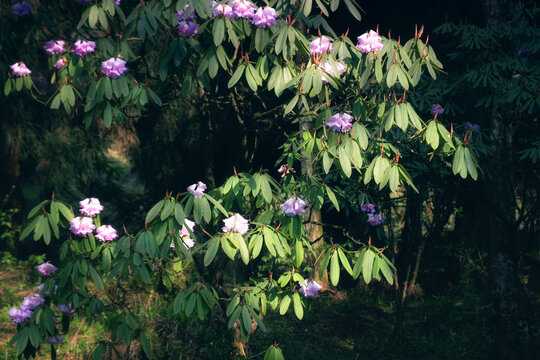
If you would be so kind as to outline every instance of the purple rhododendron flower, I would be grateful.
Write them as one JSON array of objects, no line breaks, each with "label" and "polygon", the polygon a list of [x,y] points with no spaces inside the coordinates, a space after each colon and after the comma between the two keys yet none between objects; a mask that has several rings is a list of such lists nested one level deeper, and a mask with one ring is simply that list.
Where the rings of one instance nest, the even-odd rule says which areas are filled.
[{"label": "purple rhododendron flower", "polygon": [[[40,295],[43,291],[44,285],[43,283],[36,287],[36,293]],[[45,291],[43,294],[43,296],[48,297],[49,295],[49,291]],[[58,287],[58,285],[55,285],[55,290],[54,292],[55,294]]]},{"label": "purple rhododendron flower", "polygon": [[202,197],[204,194],[204,192],[207,188],[207,186],[203,183],[200,181],[196,184],[193,184],[188,187],[187,188],[188,192],[192,194],[193,196],[198,197]]},{"label": "purple rhododendron flower", "polygon": [[180,36],[185,37],[189,37],[198,33],[199,24],[192,22],[184,21],[180,21],[178,25],[178,32]]},{"label": "purple rhododendron flower", "polygon": [[[341,61],[336,61],[334,66],[332,65],[330,61],[326,61],[324,65],[319,65],[319,68],[321,68],[325,71],[332,76],[336,76],[335,74],[337,69],[337,75],[339,76],[343,74],[347,69],[347,66],[340,62]],[[328,83],[328,79],[323,75],[321,77],[323,83],[326,84]]]},{"label": "purple rhododendron flower", "polygon": [[467,127],[473,131],[479,131],[480,129],[480,125],[473,123],[467,121],[466,124]]},{"label": "purple rhododendron flower", "polygon": [[19,17],[32,14],[32,12],[31,5],[25,1],[21,1],[23,2],[13,4],[12,7],[13,13],[14,15]]},{"label": "purple rhododendron flower", "polygon": [[246,0],[234,0],[231,4],[231,6],[233,10],[236,17],[241,18],[249,19],[253,18],[253,17],[255,13],[255,9],[254,4]]},{"label": "purple rhododendron flower", "polygon": [[21,309],[25,308],[23,309],[33,310],[38,307],[44,304],[46,299],[42,298],[39,294],[35,294],[33,295],[24,297],[23,301],[21,305]]},{"label": "purple rhododendron flower", "polygon": [[28,69],[26,65],[22,62],[18,62],[10,66],[10,68],[11,68],[14,75],[17,76],[25,76],[30,75],[32,71]]},{"label": "purple rhododendron flower", "polygon": [[233,11],[232,7],[227,3],[219,4],[215,1],[210,2],[210,6],[213,10],[212,12],[213,16],[217,17],[218,16],[224,16],[229,18],[233,18],[235,17],[235,13]]},{"label": "purple rhododendron flower", "polygon": [[71,303],[67,304],[61,304],[57,305],[57,307],[62,314],[68,316],[74,316],[76,313],[76,309],[73,308]]},{"label": "purple rhododendron flower", "polygon": [[120,6],[121,0],[115,0],[116,4],[119,6]]},{"label": "purple rhododendron flower", "polygon": [[96,238],[101,241],[104,242],[111,241],[117,238],[118,237],[117,232],[111,225],[103,225],[99,227],[98,227],[96,231]]},{"label": "purple rhododendron flower", "polygon": [[62,342],[63,341],[63,337],[59,335],[55,335],[47,338],[47,343],[52,344],[58,344]]},{"label": "purple rhododendron flower", "polygon": [[94,216],[99,214],[103,209],[103,207],[100,203],[99,199],[95,198],[87,198],[79,202],[80,208],[80,212],[84,215],[88,216],[89,217],[94,217]]},{"label": "purple rhododendron flower", "polygon": [[435,116],[444,114],[444,108],[439,104],[434,104],[430,110],[431,115]]},{"label": "purple rhododendron flower", "polygon": [[370,213],[368,215],[368,223],[372,226],[377,226],[382,224],[383,223],[383,219],[381,215],[380,214]]},{"label": "purple rhododendron flower", "polygon": [[301,216],[306,211],[305,207],[308,206],[306,202],[300,198],[298,198],[292,197],[280,205],[285,215],[290,216]]},{"label": "purple rhododendron flower", "polygon": [[305,280],[305,286],[304,284],[300,284],[300,288],[299,288],[298,292],[306,297],[313,297],[317,295],[319,290],[323,287],[315,281],[307,280]]},{"label": "purple rhododendron flower", "polygon": [[127,72],[126,61],[122,59],[113,57],[108,60],[102,62],[102,70],[105,75],[111,78],[116,79],[123,75]]},{"label": "purple rhododendron flower", "polygon": [[184,10],[180,11],[177,14],[176,12],[176,16],[179,21],[183,21],[185,20],[189,21],[193,21],[196,19],[196,15],[194,11],[191,12],[187,18],[184,18],[184,14],[185,12],[189,7],[189,5],[185,5]]},{"label": "purple rhododendron flower", "polygon": [[49,262],[45,262],[47,263],[40,264],[37,268],[38,273],[39,273],[44,276],[51,276],[57,269],[57,267],[56,267]]},{"label": "purple rhododendron flower", "polygon": [[373,204],[369,203],[367,204],[362,205],[361,210],[362,212],[367,213],[371,213],[375,212],[375,206]]},{"label": "purple rhododendron flower", "polygon": [[352,123],[353,117],[350,115],[346,113],[339,113],[334,115],[333,115],[326,124],[331,130],[344,133],[350,131],[352,127]]},{"label": "purple rhododendron flower", "polygon": [[319,55],[332,50],[332,44],[330,40],[330,39],[325,36],[320,36],[320,37],[310,43],[310,47],[312,55]]},{"label": "purple rhododendron flower", "polygon": [[11,318],[13,323],[17,323],[18,324],[23,322],[31,317],[32,313],[32,311],[21,307],[20,309],[16,307],[12,307],[8,312],[8,314]]},{"label": "purple rhododendron flower", "polygon": [[383,48],[382,39],[375,31],[371,30],[365,33],[357,38],[358,43],[356,47],[363,53],[369,53],[375,51],[381,50]]},{"label": "purple rhododendron flower", "polygon": [[249,229],[249,222],[240,215],[237,213],[232,216],[228,218],[223,220],[224,224],[226,224],[222,227],[222,231],[226,232],[231,231],[239,233],[241,235],[245,234]]},{"label": "purple rhododendron flower", "polygon": [[275,9],[267,6],[268,7],[260,7],[254,14],[251,22],[256,26],[260,28],[266,28],[272,26],[276,24],[277,14]]},{"label": "purple rhododendron flower", "polygon": [[82,57],[86,56],[87,54],[95,52],[96,44],[94,41],[92,41],[79,40],[74,43],[74,48],[71,52]]},{"label": "purple rhododendron flower", "polygon": [[52,40],[47,42],[46,42],[44,46],[45,51],[48,55],[61,54],[65,52],[64,45],[65,45],[65,41],[61,40]]},{"label": "purple rhododendron flower", "polygon": [[67,62],[66,58],[64,57],[63,57],[57,61],[54,65],[55,70],[56,69],[59,69],[65,66]]},{"label": "purple rhododendron flower", "polygon": [[92,233],[95,228],[92,218],[88,217],[75,217],[69,222],[71,223],[70,230],[75,234],[81,236],[85,236]]}]

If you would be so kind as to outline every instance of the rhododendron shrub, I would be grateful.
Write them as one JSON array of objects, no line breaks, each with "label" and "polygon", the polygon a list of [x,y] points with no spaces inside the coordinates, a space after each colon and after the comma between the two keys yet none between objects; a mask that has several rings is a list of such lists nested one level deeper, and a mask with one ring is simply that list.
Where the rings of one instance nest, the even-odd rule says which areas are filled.
[{"label": "rhododendron shrub", "polygon": [[[53,239],[61,239],[58,270],[50,273],[39,293],[49,295],[29,313],[18,307],[9,311],[18,324],[16,337],[17,352],[29,358],[46,342],[53,348],[68,328],[72,317],[105,318],[116,325],[111,331],[111,341],[96,344],[94,358],[119,343],[139,342],[146,357],[153,357],[146,324],[121,301],[113,301],[102,294],[110,284],[122,281],[147,286],[171,296],[170,316],[182,313],[202,320],[225,308],[228,327],[238,329],[247,342],[255,324],[265,332],[264,317],[270,310],[303,318],[304,310],[323,288],[320,278],[328,272],[331,287],[338,284],[342,276],[394,283],[394,269],[383,248],[359,236],[352,245],[331,237],[322,224],[311,220],[313,214],[325,209],[339,210],[345,206],[356,213],[367,212],[366,232],[379,230],[385,226],[382,215],[376,214],[367,194],[362,200],[341,190],[340,184],[359,184],[365,193],[393,192],[406,187],[415,189],[407,168],[407,155],[413,145],[437,159],[454,155],[454,161],[461,161],[456,150],[466,145],[440,118],[422,119],[407,99],[425,72],[435,79],[442,66],[420,32],[407,42],[388,38],[374,31],[335,37],[330,33],[311,36],[324,28],[319,26],[339,2],[322,0],[315,11],[310,0],[265,2],[235,1],[147,1],[123,3],[107,0],[95,2],[79,2],[81,36],[68,40],[47,39],[42,45],[49,56],[49,64],[31,64],[49,75],[55,87],[47,102],[52,110],[84,114],[84,124],[121,122],[128,108],[131,114],[142,114],[147,107],[160,108],[169,88],[179,88],[186,98],[193,92],[228,91],[233,99],[237,89],[280,102],[279,113],[298,130],[289,132],[275,167],[251,174],[238,172],[214,188],[199,181],[180,194],[169,193],[149,210],[138,232],[119,231],[120,227],[101,223],[102,206],[94,197],[80,201],[81,216],[74,213],[71,206],[52,198],[37,205],[28,215],[29,222],[21,237],[31,236],[48,244]],[[227,262],[254,262],[266,275],[253,271],[248,278],[225,285],[207,273],[222,272]],[[14,59],[13,75],[5,83],[4,94],[26,90],[39,97],[21,59]],[[195,263],[193,282],[180,289],[174,281],[180,267]],[[322,226],[323,237],[312,239],[305,225]],[[474,153],[468,151],[470,162],[464,175],[476,173]],[[359,18],[358,7],[350,0],[345,1],[353,16]],[[266,354],[279,359],[280,349],[272,345]],[[157,51],[140,51],[150,39]],[[62,330],[53,320],[62,318]]]}]

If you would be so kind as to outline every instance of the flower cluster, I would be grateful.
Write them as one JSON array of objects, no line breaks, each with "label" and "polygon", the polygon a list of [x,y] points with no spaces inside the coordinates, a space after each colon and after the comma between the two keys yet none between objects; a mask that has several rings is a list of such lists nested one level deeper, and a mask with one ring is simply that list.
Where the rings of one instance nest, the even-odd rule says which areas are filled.
[{"label": "flower cluster", "polygon": [[350,115],[346,113],[340,113],[333,115],[326,124],[330,129],[331,130],[344,133],[350,131],[352,127],[352,123],[353,117]]},{"label": "flower cluster", "polygon": [[281,165],[279,169],[276,171],[281,174],[281,178],[284,178],[286,174],[293,173],[297,172],[293,169],[295,168],[290,167],[286,164],[283,165]]},{"label": "flower cluster", "polygon": [[28,69],[26,65],[22,62],[18,62],[10,66],[10,68],[11,68],[14,75],[17,76],[21,76],[19,77],[30,75],[32,71]]},{"label": "flower cluster", "polygon": [[178,32],[180,36],[185,37],[189,37],[198,33],[199,24],[195,23],[196,16],[195,12],[191,12],[187,18],[184,18],[184,13],[189,7],[187,4],[182,11],[176,13],[176,16],[179,21],[178,28]]},{"label": "flower cluster", "polygon": [[[45,299],[41,295],[44,285],[42,284],[36,288],[36,293],[30,296],[24,297],[22,302],[20,306],[11,308],[8,312],[8,314],[11,318],[12,322],[18,324],[23,322],[31,317],[34,310],[45,303]],[[37,267],[37,271],[44,276],[49,276],[58,269],[54,266],[48,262],[42,264]],[[48,292],[45,292],[44,296],[48,296]]]},{"label": "flower cluster", "polygon": [[97,198],[88,198],[79,202],[81,215],[82,214],[87,216],[81,217],[74,217],[70,222],[70,230],[75,234],[81,236],[86,236],[92,234],[95,229],[96,231],[96,237],[99,240],[103,242],[112,241],[118,237],[117,231],[110,225],[102,225],[97,228],[92,218],[93,217],[101,213],[103,207]]},{"label": "flower cluster", "polygon": [[102,71],[106,76],[111,78],[116,79],[122,76],[127,72],[126,61],[122,59],[113,57],[108,60],[102,62]]},{"label": "flower cluster", "polygon": [[276,25],[277,14],[275,9],[267,6],[268,7],[260,7],[254,14],[251,23],[260,28],[265,28]]},{"label": "flower cluster", "polygon": [[315,281],[307,280],[305,280],[305,284],[300,284],[299,293],[304,295],[306,297],[315,297],[318,293],[318,291],[323,287]]},{"label": "flower cluster", "polygon": [[31,6],[28,2],[24,1],[21,1],[23,2],[13,4],[12,6],[13,14],[16,16],[21,17],[23,16],[32,14],[32,11]]},{"label": "flower cluster", "polygon": [[240,214],[237,213],[232,216],[228,218],[223,220],[224,224],[226,224],[222,227],[222,231],[227,232],[232,231],[240,234],[241,235],[245,234],[249,229],[249,224],[248,220],[244,219]]},{"label": "flower cluster", "polygon": [[[195,224],[196,223],[190,220],[186,219],[184,220],[186,225],[183,225],[180,231],[179,232],[180,238],[186,247],[187,249],[191,249],[195,244],[194,240],[190,238],[189,230],[190,231],[193,232]],[[171,243],[170,247],[175,249],[175,247],[174,243]]]},{"label": "flower cluster", "polygon": [[371,30],[365,33],[357,38],[358,43],[356,47],[363,53],[368,53],[380,50],[383,48],[382,39],[375,31]]},{"label": "flower cluster", "polygon": [[59,69],[65,66],[67,62],[67,59],[65,57],[61,57],[56,63],[55,61],[54,67],[55,69]]},{"label": "flower cluster", "polygon": [[431,115],[435,117],[439,115],[445,114],[444,113],[444,108],[439,104],[434,104],[430,110]]},{"label": "flower cluster", "polygon": [[78,40],[74,43],[74,48],[71,52],[81,57],[85,57],[87,54],[92,53],[95,51],[96,46],[96,42],[92,41]]},{"label": "flower cluster", "polygon": [[65,43],[65,41],[61,40],[53,40],[46,42],[44,46],[45,52],[49,55],[59,54],[63,54],[65,51],[64,47]]},{"label": "flower cluster", "polygon": [[212,11],[213,16],[217,17],[218,16],[224,16],[229,18],[233,18],[235,17],[235,13],[233,11],[232,7],[227,3],[219,4],[215,1],[210,2],[210,6],[213,10]]},{"label": "flower cluster", "polygon": [[199,181],[197,184],[193,184],[188,187],[187,188],[188,192],[192,194],[194,196],[199,198],[203,196],[205,191],[207,187],[203,182]]},{"label": "flower cluster", "polygon": [[246,0],[234,0],[231,4],[232,9],[235,15],[235,17],[240,18],[249,19],[253,18],[253,17],[255,13],[255,9],[254,4]]},{"label": "flower cluster", "polygon": [[[347,66],[340,62],[341,61],[336,61],[334,66],[332,65],[330,61],[326,61],[323,66],[319,65],[319,69],[320,68],[324,69],[328,74],[332,76],[336,76],[336,70],[338,76],[342,75],[347,69]],[[328,79],[323,75],[321,77],[323,83],[326,84],[328,83]]]},{"label": "flower cluster", "polygon": [[325,36],[320,36],[320,37],[310,43],[310,49],[312,54],[315,55],[320,55],[326,52],[330,52],[332,49],[332,44],[330,40]]},{"label": "flower cluster", "polygon": [[58,271],[57,267],[56,267],[49,262],[47,262],[37,266],[37,272],[44,276],[51,276],[57,269]]},{"label": "flower cluster", "polygon": [[292,197],[280,205],[285,215],[290,216],[301,216],[306,210],[307,202],[300,198],[298,198]]},{"label": "flower cluster", "polygon": [[375,213],[375,207],[373,204],[369,203],[368,204],[364,204],[361,208],[362,212],[367,213],[368,217],[368,223],[372,226],[377,226],[382,224],[383,223],[383,219],[381,215]]}]

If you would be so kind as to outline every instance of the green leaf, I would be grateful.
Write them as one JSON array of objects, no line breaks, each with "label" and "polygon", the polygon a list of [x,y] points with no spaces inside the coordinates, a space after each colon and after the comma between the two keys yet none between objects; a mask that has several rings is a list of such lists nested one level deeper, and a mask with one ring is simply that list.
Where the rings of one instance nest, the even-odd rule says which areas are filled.
[{"label": "green leaf", "polygon": [[249,263],[249,251],[246,244],[244,239],[243,236],[237,233],[234,233],[233,236],[237,236],[236,237],[238,241],[238,245],[240,252],[241,257],[243,261],[246,265]]},{"label": "green leaf", "polygon": [[228,328],[232,328],[238,319],[241,313],[242,309],[242,307],[236,307],[236,308],[230,318],[228,324]]},{"label": "green leaf", "polygon": [[11,91],[12,86],[12,82],[11,78],[8,78],[5,84],[4,89],[4,95],[7,96],[8,96]]},{"label": "green leaf", "polygon": [[234,86],[240,79],[241,78],[246,67],[246,66],[247,65],[243,64],[236,69],[228,83],[228,88],[230,88]]},{"label": "green leaf", "polygon": [[301,320],[303,317],[304,313],[303,308],[299,294],[296,291],[293,295],[293,305],[295,314],[297,317],[297,318]]},{"label": "green leaf", "polygon": [[103,291],[103,282],[101,276],[99,275],[91,264],[89,264],[88,267],[88,269],[92,278],[92,280],[98,290],[99,291]]},{"label": "green leaf", "polygon": [[339,159],[341,167],[344,173],[347,177],[348,178],[351,176],[352,172],[351,165],[349,157],[347,153],[343,147],[339,147],[338,150]]},{"label": "green leaf", "polygon": [[333,191],[327,186],[325,189],[328,197],[330,201],[336,209],[338,212],[340,209],[339,204],[335,195]]},{"label": "green leaf", "polygon": [[145,332],[142,332],[141,330],[140,336],[140,340],[141,346],[147,358],[151,359],[152,357],[153,356],[151,347],[148,339],[146,336]]},{"label": "green leaf", "polygon": [[288,310],[291,300],[292,299],[288,296],[290,295],[286,295],[282,298],[279,311],[280,315],[284,315]]},{"label": "green leaf", "polygon": [[296,240],[295,243],[295,263],[296,267],[300,267],[303,261],[304,255],[304,249],[302,241],[298,240]]},{"label": "green leaf", "polygon": [[229,215],[224,207],[216,200],[211,196],[207,194],[204,194],[204,197],[211,202],[214,206],[216,208],[225,216],[228,217]]},{"label": "green leaf", "polygon": [[394,275],[392,271],[384,259],[381,259],[379,262],[380,267],[381,271],[387,282],[391,285],[393,285],[394,281]]},{"label": "green leaf", "polygon": [[338,248],[338,253],[341,263],[345,269],[351,276],[353,275],[353,271],[351,267],[350,263],[343,250]]},{"label": "green leaf", "polygon": [[212,238],[208,243],[208,248],[205,254],[204,259],[204,266],[208,266],[211,264],[215,257],[217,253],[217,251],[219,247],[219,239],[217,238]]},{"label": "green leaf", "polygon": [[362,270],[363,277],[366,284],[368,284],[371,280],[372,269],[374,257],[375,257],[375,253],[369,249],[368,249],[365,254],[363,259]]},{"label": "green leaf", "polygon": [[88,15],[89,26],[92,28],[94,28],[97,23],[98,19],[98,13],[99,9],[97,5],[93,5],[90,9],[89,16]]},{"label": "green leaf", "polygon": [[330,277],[331,283],[336,287],[339,282],[340,272],[338,256],[338,252],[334,251],[330,261]]},{"label": "green leaf", "polygon": [[331,167],[333,161],[330,158],[328,154],[328,151],[324,151],[323,156],[322,162],[323,164],[323,170],[327,175]]},{"label": "green leaf", "polygon": [[273,198],[271,188],[269,183],[266,177],[268,175],[264,175],[260,177],[261,185],[261,192],[263,196],[263,197],[267,203],[271,203]]},{"label": "green leaf", "polygon": [[164,205],[163,210],[160,217],[161,221],[163,221],[174,211],[175,207],[175,203],[169,200],[166,200]]},{"label": "green leaf", "polygon": [[111,126],[112,120],[112,112],[111,103],[109,102],[107,102],[106,106],[103,113],[103,118],[105,125],[107,128]]},{"label": "green leaf", "polygon": [[350,0],[344,0],[345,4],[352,16],[358,20],[359,21],[361,21],[361,16],[357,8],[357,5]]},{"label": "green leaf", "polygon": [[247,308],[247,306],[242,306],[242,324],[248,333],[252,331],[252,326],[251,317]]},{"label": "green leaf", "polygon": [[19,331],[17,341],[16,349],[17,355],[19,355],[23,353],[27,346],[27,345],[29,338],[29,329],[28,327],[24,327],[23,329]]},{"label": "green leaf", "polygon": [[195,307],[197,298],[197,294],[195,293],[193,293],[191,294],[186,307],[186,315],[189,316],[192,314]]},{"label": "green leaf", "polygon": [[217,18],[214,23],[213,29],[213,37],[214,43],[216,46],[220,45],[224,38],[225,30],[225,23],[224,18]]},{"label": "green leaf", "polygon": [[151,208],[147,215],[145,219],[146,223],[150,223],[158,214],[161,210],[165,203],[165,200],[161,200]]}]

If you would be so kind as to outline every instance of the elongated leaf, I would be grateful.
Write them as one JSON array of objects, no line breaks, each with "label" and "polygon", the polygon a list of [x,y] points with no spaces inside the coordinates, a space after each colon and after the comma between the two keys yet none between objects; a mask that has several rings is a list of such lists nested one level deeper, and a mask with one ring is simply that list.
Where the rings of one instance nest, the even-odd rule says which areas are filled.
[{"label": "elongated leaf", "polygon": [[298,319],[302,320],[304,313],[303,308],[300,296],[299,295],[296,291],[293,295],[293,305],[295,313]]},{"label": "elongated leaf", "polygon": [[209,241],[207,250],[204,257],[204,266],[208,266],[211,264],[215,257],[219,248],[219,240],[218,238],[214,238]]},{"label": "elongated leaf", "polygon": [[371,280],[373,261],[375,256],[374,252],[369,249],[368,249],[365,254],[364,256],[362,268],[362,272],[365,283],[368,284]]},{"label": "elongated leaf", "polygon": [[284,315],[288,310],[291,300],[292,299],[288,296],[290,295],[286,295],[282,298],[279,311],[280,315]]},{"label": "elongated leaf", "polygon": [[335,250],[330,261],[330,278],[331,282],[335,287],[339,283],[340,273],[338,254],[337,250],[336,252]]}]

